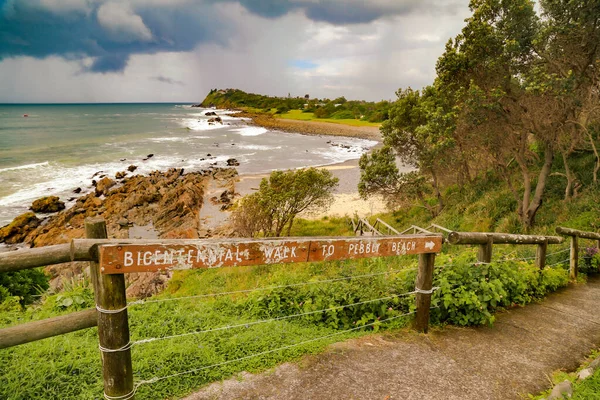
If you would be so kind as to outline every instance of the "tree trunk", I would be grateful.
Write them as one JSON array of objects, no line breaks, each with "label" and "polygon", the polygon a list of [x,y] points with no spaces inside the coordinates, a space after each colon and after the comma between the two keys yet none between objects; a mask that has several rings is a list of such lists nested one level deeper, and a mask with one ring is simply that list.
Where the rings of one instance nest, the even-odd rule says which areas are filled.
[{"label": "tree trunk", "polygon": [[565,191],[565,196],[563,200],[568,201],[572,198],[573,194],[573,190],[575,179],[576,179],[568,163],[568,153],[563,151],[562,154],[563,162],[565,170],[565,176],[567,180],[567,183]]},{"label": "tree trunk", "polygon": [[293,215],[290,220],[288,224],[287,233],[288,238],[290,235],[291,237],[291,230],[295,217],[295,215]]},{"label": "tree trunk", "polygon": [[[524,203],[524,207],[527,207],[523,216],[523,222],[524,228],[528,231],[533,227],[535,220],[535,216],[542,204],[543,200],[543,196],[548,177],[550,174],[554,157],[554,151],[549,143],[546,146],[544,157],[544,163],[538,176],[538,179],[533,197],[528,204]],[[524,199],[525,201],[525,194]]]}]

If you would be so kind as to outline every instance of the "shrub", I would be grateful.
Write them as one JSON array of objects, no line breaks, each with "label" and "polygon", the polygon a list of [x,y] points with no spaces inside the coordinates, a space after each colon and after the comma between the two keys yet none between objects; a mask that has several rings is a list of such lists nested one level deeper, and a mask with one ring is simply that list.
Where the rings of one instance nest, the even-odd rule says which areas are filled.
[{"label": "shrub", "polygon": [[29,269],[31,270],[26,270],[11,272],[0,273],[0,302],[11,296],[19,296],[21,304],[28,304],[33,302],[34,296],[39,294],[48,289],[49,286],[48,279],[41,269]]},{"label": "shrub", "polygon": [[287,235],[289,236],[296,215],[302,212],[310,212],[328,208],[333,200],[332,190],[337,186],[339,180],[329,171],[324,169],[308,168],[304,169],[283,171],[273,171],[268,179],[264,178],[260,184],[259,191],[243,198],[238,204],[232,215],[232,220],[237,233],[246,236],[254,236],[262,232],[263,236],[280,236],[287,226]]},{"label": "shrub", "polygon": [[542,271],[532,264],[523,261],[515,260],[500,261],[489,263],[477,263],[473,255],[461,255],[445,266],[437,269],[434,278],[434,285],[440,288],[433,296],[432,304],[439,307],[437,318],[441,321],[463,326],[485,324],[491,324],[495,319],[493,313],[502,308],[524,305],[541,298],[560,287],[568,285],[568,272],[561,268],[547,268]]}]

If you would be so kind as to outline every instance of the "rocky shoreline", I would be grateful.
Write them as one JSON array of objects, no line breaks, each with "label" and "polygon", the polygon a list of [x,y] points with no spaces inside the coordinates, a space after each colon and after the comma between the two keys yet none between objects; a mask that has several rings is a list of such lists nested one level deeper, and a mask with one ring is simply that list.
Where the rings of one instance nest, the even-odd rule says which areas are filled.
[{"label": "rocky shoreline", "polygon": [[[78,198],[73,206],[65,209],[64,204],[54,197],[42,198],[34,202],[36,210],[47,210],[53,213],[45,218],[38,218],[34,212],[28,212],[17,217],[9,224],[0,229],[0,243],[21,246],[38,247],[67,243],[72,239],[85,237],[85,218],[99,216],[106,220],[109,238],[130,238],[129,229],[133,227],[148,227],[155,233],[157,238],[183,238],[190,239],[213,236],[226,235],[226,232],[205,228],[198,217],[205,202],[206,187],[213,182],[218,182],[225,194],[218,199],[225,208],[233,199],[234,182],[237,178],[237,169],[212,167],[205,170],[187,173],[182,169],[171,169],[165,172],[156,171],[149,174],[115,178],[104,177],[96,183],[94,191]],[[154,274],[128,274],[128,295],[134,297],[146,297],[162,290],[170,277],[170,273]],[[64,281],[84,272],[88,263],[69,263],[45,268],[51,279],[51,288],[59,291]]]}]

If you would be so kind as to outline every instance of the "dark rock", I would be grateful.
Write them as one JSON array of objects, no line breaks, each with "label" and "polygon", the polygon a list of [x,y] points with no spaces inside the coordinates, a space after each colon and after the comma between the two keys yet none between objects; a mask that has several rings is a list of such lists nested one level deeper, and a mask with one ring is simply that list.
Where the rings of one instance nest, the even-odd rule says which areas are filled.
[{"label": "dark rock", "polygon": [[33,212],[28,212],[17,217],[8,225],[0,228],[0,242],[4,242],[8,244],[14,244],[22,242],[28,234],[40,225],[41,220],[37,218]]},{"label": "dark rock", "polygon": [[240,164],[237,159],[233,158],[231,158],[227,160],[227,166],[239,166]]},{"label": "dark rock", "polygon": [[120,171],[122,172],[118,172],[115,174],[115,178],[118,179],[123,179],[127,174],[127,172],[125,171]]},{"label": "dark rock", "polygon": [[207,157],[211,157],[212,156],[209,152],[207,155]]},{"label": "dark rock", "polygon": [[127,160],[125,159],[127,158],[123,158],[119,160],[122,162]]},{"label": "dark rock", "polygon": [[210,111],[208,112],[207,113],[206,111],[205,116],[217,116],[216,112]]},{"label": "dark rock", "polygon": [[214,123],[218,123],[222,124],[222,120],[221,117],[217,117],[219,116],[212,118],[211,117],[208,121],[209,124]]},{"label": "dark rock", "polygon": [[137,166],[133,165],[131,165],[126,169],[130,172],[134,172],[137,168]]},{"label": "dark rock", "polygon": [[79,187],[75,189],[74,188],[73,193],[77,194],[81,193],[82,189]]},{"label": "dark rock", "polygon": [[92,182],[91,182],[93,187],[96,187],[97,185],[97,181],[96,180],[92,180]]},{"label": "dark rock", "polygon": [[98,171],[91,177],[93,178],[103,173],[105,171]]},{"label": "dark rock", "polygon": [[148,159],[153,157],[155,155],[151,153],[152,154],[148,154],[147,157]]},{"label": "dark rock", "polygon": [[53,213],[65,209],[65,204],[56,196],[47,196],[34,201],[30,209],[35,212],[40,213]]}]

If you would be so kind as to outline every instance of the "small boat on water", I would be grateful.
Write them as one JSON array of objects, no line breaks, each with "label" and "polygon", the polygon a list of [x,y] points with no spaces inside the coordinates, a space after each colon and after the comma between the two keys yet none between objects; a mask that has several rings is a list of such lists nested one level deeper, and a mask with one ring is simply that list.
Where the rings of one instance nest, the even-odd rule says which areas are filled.
[{"label": "small boat on water", "polygon": [[23,117],[28,117],[28,114],[23,114]]}]

